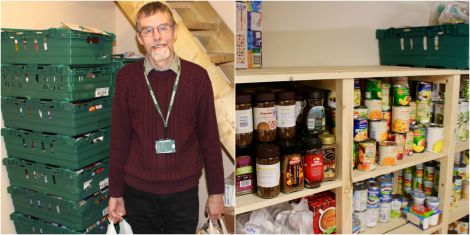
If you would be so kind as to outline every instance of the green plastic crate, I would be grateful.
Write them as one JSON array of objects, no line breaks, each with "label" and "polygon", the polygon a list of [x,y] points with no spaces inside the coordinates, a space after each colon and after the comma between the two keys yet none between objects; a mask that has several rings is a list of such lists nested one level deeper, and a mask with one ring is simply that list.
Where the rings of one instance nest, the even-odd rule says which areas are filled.
[{"label": "green plastic crate", "polygon": [[9,157],[29,160],[36,162],[73,169],[79,169],[105,158],[109,157],[110,137],[110,128],[100,129],[80,136],[74,137],[59,135],[39,133],[26,130],[21,130],[9,128],[2,128],[1,133],[4,138],[7,152]]},{"label": "green plastic crate", "polygon": [[421,27],[400,28],[380,29],[376,31],[376,37],[379,41],[380,64],[384,65],[398,65],[420,67],[429,67],[455,69],[465,69],[469,68],[469,24],[447,24],[435,26]]},{"label": "green plastic crate", "polygon": [[90,67],[83,67],[63,65],[48,65],[44,66],[38,65],[22,65],[2,64],[1,71],[2,69],[2,96],[8,96],[71,101],[90,99],[110,95],[112,82],[116,72],[114,66],[109,65]]},{"label": "green plastic crate", "polygon": [[5,126],[12,128],[25,129],[42,132],[46,132],[65,135],[74,136],[90,132],[102,128],[107,127],[111,125],[111,118],[112,98],[106,97],[90,100],[78,102],[53,101],[49,100],[29,99],[14,97],[2,97],[2,110]]},{"label": "green plastic crate", "polygon": [[66,226],[76,231],[82,231],[87,229],[92,224],[107,215],[108,193],[108,188],[104,189],[81,201],[71,201],[54,196],[41,193],[24,188],[19,188],[12,186],[8,187],[8,191],[11,195],[15,211]]},{"label": "green plastic crate", "polygon": [[105,188],[108,184],[108,159],[101,161],[76,171],[70,169],[51,166],[32,162],[13,158],[4,158],[3,163],[6,167],[11,185],[18,187],[28,188],[36,191],[61,197],[71,200],[79,201]]},{"label": "green plastic crate", "polygon": [[27,215],[15,212],[10,215],[11,220],[14,222],[17,234],[105,234],[107,230],[108,223],[106,218],[104,217],[92,224],[86,229],[82,231],[73,230],[65,226],[50,222]]},{"label": "green plastic crate", "polygon": [[89,33],[62,28],[53,28],[45,30],[15,29],[8,29],[2,28],[1,36],[2,42],[1,47],[2,51],[1,55],[2,63],[9,64],[65,64],[69,65],[90,64],[107,64],[111,62],[112,48],[112,44],[115,38],[114,34],[105,35]]}]

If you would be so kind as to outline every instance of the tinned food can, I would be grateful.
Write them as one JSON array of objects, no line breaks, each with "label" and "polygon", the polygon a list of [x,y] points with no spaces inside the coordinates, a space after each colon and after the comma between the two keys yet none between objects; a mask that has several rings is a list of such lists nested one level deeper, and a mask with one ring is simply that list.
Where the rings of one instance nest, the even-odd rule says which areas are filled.
[{"label": "tinned food can", "polygon": [[433,103],[435,104],[434,105],[433,112],[434,122],[437,124],[443,124],[444,116],[444,102],[442,101],[437,101]]},{"label": "tinned food can", "polygon": [[427,134],[426,137],[426,151],[435,153],[439,153],[442,152],[443,148],[443,143],[444,129],[442,125],[436,124],[429,124],[426,129]]},{"label": "tinned food can", "polygon": [[424,180],[423,185],[423,190],[426,196],[432,196],[432,190],[434,182]]},{"label": "tinned food can", "polygon": [[382,97],[382,84],[381,80],[375,79],[367,79],[366,82],[365,99],[381,99]]},{"label": "tinned food can", "polygon": [[458,123],[468,122],[469,118],[469,102],[464,100],[465,99],[460,99],[459,102],[459,108],[458,119]]},{"label": "tinned food can", "polygon": [[391,129],[391,111],[384,111],[382,112],[383,120],[387,121],[387,130],[390,131]]},{"label": "tinned food can", "polygon": [[410,94],[409,88],[407,85],[395,84],[394,83],[393,90],[393,105],[396,106],[408,106],[411,99]]},{"label": "tinned food can", "polygon": [[417,86],[416,96],[418,100],[431,100],[432,92],[432,84],[427,82],[419,82],[418,81]]},{"label": "tinned food can", "polygon": [[389,141],[395,141],[397,145],[396,147],[397,151],[397,159],[399,160],[403,159],[405,150],[406,136],[406,134],[392,133],[390,134],[389,135]]},{"label": "tinned food can", "polygon": [[407,132],[405,135],[405,147],[404,152],[405,156],[409,156],[413,155],[413,136],[411,132]]},{"label": "tinned food can", "polygon": [[364,106],[358,106],[360,107],[355,107],[354,110],[354,118],[357,119],[367,119],[368,117],[368,108]]},{"label": "tinned food can", "polygon": [[370,121],[369,124],[370,125],[369,130],[370,134],[369,135],[370,138],[375,140],[378,142],[385,141],[388,139],[387,122],[386,120],[381,120],[377,121]]},{"label": "tinned food can", "polygon": [[365,141],[358,143],[358,160],[356,168],[359,170],[364,171],[370,171],[375,169],[376,167],[376,142],[370,139]]},{"label": "tinned food can", "polygon": [[388,111],[391,109],[390,100],[390,94],[391,84],[388,82],[383,81],[382,84],[382,110],[384,111]]},{"label": "tinned food can", "polygon": [[424,179],[425,181],[434,182],[435,174],[435,167],[433,166],[428,165],[424,166]]},{"label": "tinned food can", "polygon": [[418,100],[416,103],[416,122],[419,124],[425,124],[430,123],[431,115],[431,107],[430,100]]},{"label": "tinned food can", "polygon": [[354,80],[354,107],[359,107],[361,104],[361,89],[360,85],[359,80],[355,79],[357,80]]},{"label": "tinned food can", "polygon": [[410,107],[408,106],[393,106],[392,109],[392,131],[396,133],[405,133],[409,131],[409,121]]},{"label": "tinned food can", "polygon": [[395,166],[397,163],[398,158],[397,157],[397,146],[396,142],[390,141],[381,141],[383,142],[379,142],[379,160],[378,164],[384,166]]},{"label": "tinned food can", "polygon": [[426,129],[424,126],[420,125],[410,126],[410,133],[412,133],[413,139],[413,143],[412,147],[413,151],[417,153],[423,153],[426,147]]},{"label": "tinned food can", "polygon": [[368,120],[359,118],[360,119],[354,119],[354,141],[359,142],[363,141],[368,139]]},{"label": "tinned food can", "polygon": [[382,100],[380,99],[366,99],[365,102],[365,104],[368,110],[368,119],[371,120],[381,120],[382,118]]},{"label": "tinned food can", "polygon": [[377,181],[369,181],[367,186],[368,188],[368,194],[367,207],[370,208],[375,208],[379,206],[380,204],[380,186]]},{"label": "tinned food can", "polygon": [[385,202],[381,203],[379,211],[379,222],[384,223],[389,222],[391,217],[391,202]]},{"label": "tinned food can", "polygon": [[415,125],[416,123],[416,102],[415,100],[411,100],[410,103],[410,112],[409,121],[410,125]]}]

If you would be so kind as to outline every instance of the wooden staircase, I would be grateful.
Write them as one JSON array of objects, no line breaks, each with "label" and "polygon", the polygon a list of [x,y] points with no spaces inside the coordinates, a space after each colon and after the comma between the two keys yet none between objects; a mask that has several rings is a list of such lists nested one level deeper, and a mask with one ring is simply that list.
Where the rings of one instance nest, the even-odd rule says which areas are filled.
[{"label": "wooden staircase", "polygon": [[[234,124],[235,100],[234,77],[234,34],[207,1],[171,1],[166,3],[172,8],[173,14],[177,23],[178,30],[177,39],[174,45],[176,53],[181,57],[200,65],[207,70],[213,86],[220,138],[223,147],[228,156],[235,160],[235,128]],[[132,25],[135,25],[135,16],[139,9],[147,2],[139,1],[115,1]]]}]

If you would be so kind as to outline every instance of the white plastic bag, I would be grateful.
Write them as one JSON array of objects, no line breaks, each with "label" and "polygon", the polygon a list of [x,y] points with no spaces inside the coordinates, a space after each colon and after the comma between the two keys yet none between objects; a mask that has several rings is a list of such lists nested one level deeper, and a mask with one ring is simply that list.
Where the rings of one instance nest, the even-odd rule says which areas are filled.
[{"label": "white plastic bag", "polygon": [[218,218],[215,224],[209,218],[205,218],[207,219],[203,222],[201,227],[197,230],[196,234],[228,234],[225,224],[222,218]]},{"label": "white plastic bag", "polygon": [[443,24],[454,23],[469,23],[469,9],[468,2],[449,1],[447,2],[434,2],[431,7],[430,22],[431,25]]},{"label": "white plastic bag", "polygon": [[[119,222],[119,234],[133,234],[133,232],[131,227],[125,220],[121,220],[123,221]],[[112,235],[117,235],[117,231],[115,229],[114,225],[110,219],[109,221],[110,223],[108,224],[107,233],[105,234]]]}]

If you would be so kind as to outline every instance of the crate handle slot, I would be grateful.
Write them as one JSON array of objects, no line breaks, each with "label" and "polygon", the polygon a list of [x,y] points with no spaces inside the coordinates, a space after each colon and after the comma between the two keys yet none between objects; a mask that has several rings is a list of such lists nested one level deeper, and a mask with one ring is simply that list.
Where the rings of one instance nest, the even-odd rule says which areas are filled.
[{"label": "crate handle slot", "polygon": [[410,37],[410,50],[413,50],[413,38]]},{"label": "crate handle slot", "polygon": [[52,178],[53,184],[56,184],[56,180],[55,175],[52,175]]},{"label": "crate handle slot", "polygon": [[25,178],[28,179],[29,179],[29,176],[28,169],[24,169]]},{"label": "crate handle slot", "polygon": [[400,38],[400,47],[402,51],[405,49],[404,40],[404,38]]},{"label": "crate handle slot", "polygon": [[436,51],[439,50],[439,37],[437,34],[434,38],[434,48]]},{"label": "crate handle slot", "polygon": [[54,147],[54,141],[50,143],[50,147],[51,153],[54,153],[55,152]]},{"label": "crate handle slot", "polygon": [[23,136],[22,140],[24,148],[27,148],[26,141],[26,140]]},{"label": "crate handle slot", "polygon": [[426,52],[427,50],[427,36],[424,36],[423,39],[423,48]]},{"label": "crate handle slot", "polygon": [[52,118],[51,106],[50,108],[49,106],[48,113],[48,119],[51,120]]},{"label": "crate handle slot", "polygon": [[43,141],[41,141],[41,147],[43,152],[46,152],[45,145]]},{"label": "crate handle slot", "polygon": [[38,109],[38,113],[40,118],[42,119],[43,118],[42,114],[42,110],[40,109]]},{"label": "crate handle slot", "polygon": [[92,44],[96,44],[100,43],[100,38],[96,37],[89,37],[86,39],[87,43]]}]

